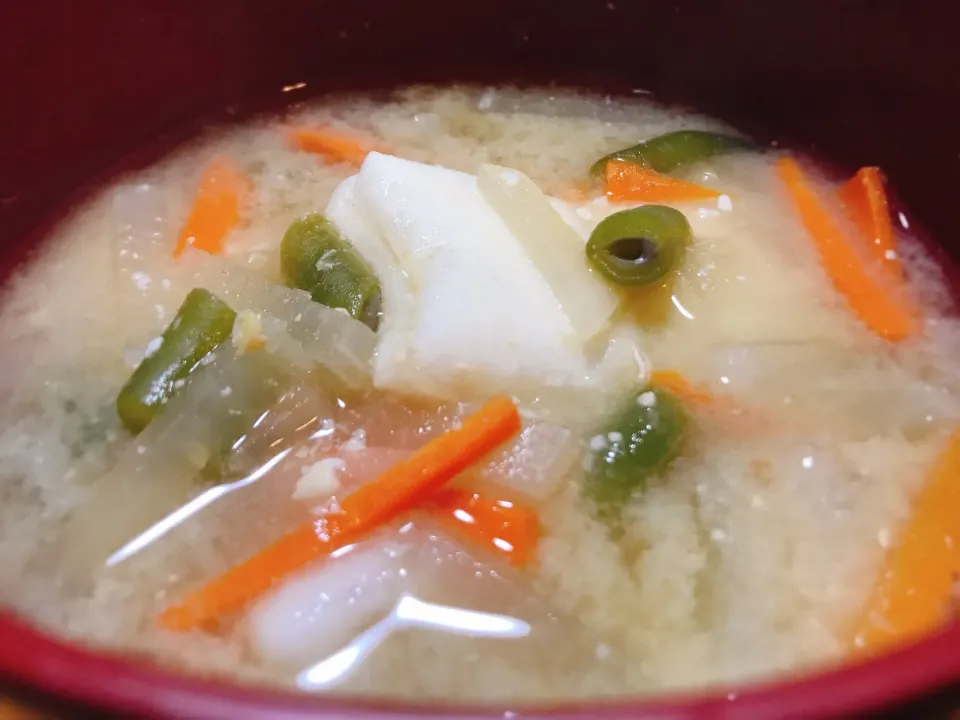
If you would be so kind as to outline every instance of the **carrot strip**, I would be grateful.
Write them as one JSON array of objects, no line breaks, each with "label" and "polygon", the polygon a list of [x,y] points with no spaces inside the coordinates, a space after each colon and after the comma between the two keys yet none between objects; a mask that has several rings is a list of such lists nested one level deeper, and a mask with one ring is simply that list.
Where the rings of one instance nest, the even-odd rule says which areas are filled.
[{"label": "carrot strip", "polygon": [[288,131],[288,137],[292,143],[304,151],[320,155],[333,162],[344,162],[359,167],[370,152],[379,150],[374,144],[354,135],[326,128],[293,128]]},{"label": "carrot strip", "polygon": [[180,233],[174,252],[174,257],[178,257],[188,245],[215,254],[221,253],[227,234],[240,223],[241,210],[247,199],[252,187],[251,181],[230,158],[218,157],[210,161],[204,170],[191,211]]},{"label": "carrot strip", "polygon": [[689,402],[696,405],[708,405],[713,403],[715,398],[708,390],[691,385],[681,374],[673,370],[653,370],[649,380],[650,384],[668,391],[683,401]]},{"label": "carrot strip", "polygon": [[317,558],[352,543],[376,527],[418,504],[455,476],[502,443],[519,432],[521,423],[516,407],[507,397],[496,397],[487,402],[477,413],[466,419],[460,427],[446,432],[344,499],[338,513],[327,515],[292,532],[186,597],[180,604],[170,607],[159,616],[159,623],[167,629],[183,631],[214,624],[218,618],[241,609],[249,602],[265,592],[279,579]]},{"label": "carrot strip", "polygon": [[951,437],[939,455],[913,508],[912,514],[900,532],[898,540],[887,556],[882,574],[867,601],[852,634],[853,652],[873,652],[915,639],[936,629],[950,620],[955,610],[954,586],[960,575],[960,429]]},{"label": "carrot strip", "polygon": [[893,226],[881,171],[876,167],[864,167],[838,189],[838,196],[848,215],[867,241],[872,255],[897,278],[903,278],[903,269],[896,251]]},{"label": "carrot strip", "polygon": [[452,487],[444,487],[428,501],[428,505],[437,511],[437,518],[448,528],[467,539],[496,553],[505,554],[511,563],[522,567],[530,561],[536,549],[540,534],[540,527],[537,514],[532,508],[519,501],[490,496],[477,490]]},{"label": "carrot strip", "polygon": [[606,193],[610,200],[617,202],[677,202],[715,198],[721,194],[717,191],[694,183],[676,179],[631,163],[620,161],[609,161],[606,166],[604,176]]},{"label": "carrot strip", "polygon": [[862,256],[821,202],[811,184],[797,162],[791,158],[781,158],[777,163],[777,172],[785,185],[806,229],[818,252],[823,269],[839,292],[845,296],[851,308],[869,328],[879,336],[892,341],[899,341],[919,332],[917,312],[908,295],[889,283],[888,274],[881,271],[873,272],[867,257]]}]

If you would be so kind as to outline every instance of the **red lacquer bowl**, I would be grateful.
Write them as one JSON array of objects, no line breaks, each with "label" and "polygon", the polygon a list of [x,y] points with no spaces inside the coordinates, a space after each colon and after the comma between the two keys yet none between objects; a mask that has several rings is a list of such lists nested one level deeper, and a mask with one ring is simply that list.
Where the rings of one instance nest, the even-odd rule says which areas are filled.
[{"label": "red lacquer bowl", "polygon": [[[63,211],[87,189],[122,167],[148,162],[197,118],[241,113],[287,100],[280,88],[307,83],[298,93],[433,81],[554,81],[624,94],[642,89],[667,102],[691,106],[726,119],[762,140],[789,143],[847,168],[876,163],[887,171],[913,221],[934,237],[945,261],[960,254],[957,207],[960,189],[960,5],[889,0],[789,3],[742,0],[553,0],[487,0],[475,3],[429,0],[246,0],[123,0],[36,0],[0,5],[0,268],[7,275]],[[123,714],[168,718],[518,717],[703,719],[848,717],[903,705],[902,717],[918,717],[953,698],[960,681],[960,627],[955,626],[916,645],[868,663],[769,685],[611,705],[584,704],[536,709],[416,707],[279,694],[179,676],[127,659],[102,655],[41,636],[20,619],[0,614],[0,682],[6,690],[34,699],[55,698],[72,718],[80,705]]]}]

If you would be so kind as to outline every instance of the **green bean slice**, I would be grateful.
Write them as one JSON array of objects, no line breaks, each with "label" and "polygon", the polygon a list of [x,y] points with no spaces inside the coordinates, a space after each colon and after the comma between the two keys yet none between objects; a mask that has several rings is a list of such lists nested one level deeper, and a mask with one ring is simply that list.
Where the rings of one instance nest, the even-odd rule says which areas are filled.
[{"label": "green bean slice", "polygon": [[586,246],[587,261],[605,277],[617,285],[632,287],[647,285],[655,282],[680,266],[692,236],[690,224],[680,211],[664,205],[646,205],[612,214],[599,223],[593,231]]},{"label": "green bean slice", "polygon": [[136,434],[148,426],[162,406],[176,390],[178,381],[183,380],[209,352],[230,337],[236,314],[227,304],[205,289],[196,288],[187,295],[175,317],[162,334],[159,347],[144,357],[118,395],[116,402],[118,415],[127,429]]},{"label": "green bean slice", "polygon": [[649,387],[629,399],[591,443],[592,465],[584,490],[600,507],[619,509],[636,491],[645,489],[650,476],[662,470],[679,452],[686,434],[688,417],[680,401],[670,393],[658,388]]},{"label": "green bean slice", "polygon": [[379,320],[381,297],[380,283],[372,269],[348,241],[343,238],[334,225],[321,215],[311,214],[291,224],[281,242],[281,269],[285,280],[289,285],[310,292],[314,301],[332,308],[341,308],[376,331]]},{"label": "green bean slice", "polygon": [[754,149],[756,145],[746,138],[727,134],[695,130],[683,130],[665,134],[604,156],[591,167],[591,174],[601,174],[609,161],[616,160],[630,162],[661,173],[668,173],[682,166],[703,160],[719,154]]}]

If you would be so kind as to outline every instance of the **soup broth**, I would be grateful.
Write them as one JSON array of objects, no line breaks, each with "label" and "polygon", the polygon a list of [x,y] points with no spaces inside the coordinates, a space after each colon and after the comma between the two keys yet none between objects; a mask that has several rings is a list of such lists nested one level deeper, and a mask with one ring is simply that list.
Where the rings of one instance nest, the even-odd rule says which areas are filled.
[{"label": "soup broth", "polygon": [[[737,135],[713,120],[641,102],[514,88],[415,88],[384,97],[328,97],[235,127],[213,128],[155,165],[107,186],[62,224],[9,285],[0,317],[0,588],[4,604],[60,637],[141,656],[171,667],[308,691],[485,701],[615,696],[757,679],[836,662],[888,644],[875,638],[871,603],[949,454],[960,417],[960,329],[939,269],[895,216],[891,248],[878,255],[834,181],[805,162],[802,176],[837,232],[825,242],[790,181],[788,154],[736,141],[664,169],[652,155],[622,153],[591,175],[598,158],[667,133],[694,129],[713,139]],[[463,440],[501,397],[501,427],[520,422],[468,462]],[[590,261],[600,224],[654,206],[661,215],[629,216],[651,231],[630,230]],[[864,296],[848,264],[830,264],[840,236],[859,248],[853,255],[880,294]],[[392,499],[404,482],[436,472],[441,485]],[[177,370],[126,385],[177,352]],[[634,286],[611,279],[603,261],[634,279],[663,274]]]}]

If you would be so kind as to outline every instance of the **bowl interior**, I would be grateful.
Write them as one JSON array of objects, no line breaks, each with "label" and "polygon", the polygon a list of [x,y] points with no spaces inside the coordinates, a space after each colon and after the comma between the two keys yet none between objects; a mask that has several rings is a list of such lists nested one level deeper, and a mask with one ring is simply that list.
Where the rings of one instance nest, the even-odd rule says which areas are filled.
[{"label": "bowl interior", "polygon": [[[8,274],[70,203],[122,165],[146,164],[198,117],[235,117],[309,93],[427,81],[558,82],[625,94],[637,91],[716,115],[763,140],[791,144],[846,168],[878,164],[887,172],[913,222],[926,230],[946,256],[960,257],[954,205],[960,194],[960,84],[951,81],[960,65],[954,34],[960,10],[947,3],[773,3],[739,0],[724,3],[572,0],[565,3],[507,0],[466,3],[360,1],[347,4],[298,0],[235,4],[226,0],[79,4],[61,0],[8,4],[0,13],[0,239],[0,273]],[[292,717],[326,707],[330,717],[344,717],[347,707],[208,684],[50,642],[7,617],[0,620],[0,668],[9,679],[115,709],[197,717]],[[563,716],[758,717],[847,715],[931,691],[960,679],[960,630],[954,629],[895,655],[865,665],[791,683],[706,696],[610,708],[543,709]],[[361,703],[350,707],[365,718],[389,708]],[[283,87],[302,83],[305,87],[285,94]]]}]

